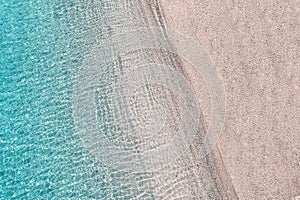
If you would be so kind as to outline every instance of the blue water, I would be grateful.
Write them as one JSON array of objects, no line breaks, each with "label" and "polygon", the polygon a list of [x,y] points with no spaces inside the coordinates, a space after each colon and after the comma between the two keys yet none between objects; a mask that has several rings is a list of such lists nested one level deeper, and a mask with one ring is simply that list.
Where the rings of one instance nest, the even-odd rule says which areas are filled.
[{"label": "blue water", "polygon": [[102,199],[113,198],[118,192],[112,191],[113,180],[108,180],[110,171],[93,158],[82,146],[81,140],[76,133],[72,115],[72,101],[73,87],[77,71],[84,57],[94,45],[97,36],[103,34],[107,28],[102,23],[101,17],[97,11],[101,11],[101,4],[91,1],[53,0],[49,1],[31,0],[0,0],[0,129],[0,199]]},{"label": "blue water", "polygon": [[[113,34],[135,27],[157,25],[160,20],[156,6],[154,4],[149,7],[148,1],[107,0],[0,0],[0,153],[0,199],[154,199],[155,194],[159,197],[181,196],[182,191],[178,190],[179,184],[191,196],[199,187],[192,182],[200,174],[193,172],[194,168],[174,170],[176,167],[170,166],[167,177],[160,177],[161,173],[153,174],[149,172],[132,172],[111,167],[117,162],[108,156],[110,163],[95,157],[93,153],[88,151],[75,127],[74,116],[74,89],[80,75],[79,69],[84,66],[84,61],[95,47],[101,48],[105,42],[101,43],[103,39],[111,40]],[[215,179],[214,169],[206,162],[204,167],[199,164],[203,177],[200,193],[205,197],[220,196],[219,188]],[[115,78],[116,72],[122,71],[122,63],[113,50],[114,46],[109,44],[104,55],[109,55],[113,61],[105,67],[114,73],[107,72],[104,76],[111,76],[105,83]],[[141,63],[140,58],[149,56],[150,60],[160,52],[149,52],[141,57],[138,51],[135,56],[129,57],[135,63]],[[156,61],[166,62],[173,65],[173,57],[168,58],[161,55]],[[106,91],[98,97],[105,100],[100,102],[106,102]],[[153,18],[142,18],[147,14]],[[108,119],[110,114],[104,113]],[[107,107],[104,103],[100,106]],[[113,131],[116,126],[111,126]]]}]

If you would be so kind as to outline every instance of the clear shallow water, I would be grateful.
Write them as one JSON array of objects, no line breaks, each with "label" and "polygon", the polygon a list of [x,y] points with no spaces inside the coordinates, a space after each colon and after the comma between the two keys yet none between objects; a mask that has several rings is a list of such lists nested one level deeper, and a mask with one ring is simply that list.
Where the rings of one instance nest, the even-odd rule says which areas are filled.
[{"label": "clear shallow water", "polygon": [[35,198],[44,199],[94,199],[98,199],[112,197],[118,195],[119,191],[113,192],[111,185],[115,184],[113,180],[108,180],[108,171],[96,161],[90,155],[82,146],[80,139],[76,134],[72,114],[72,100],[73,86],[78,67],[81,61],[95,43],[96,37],[107,32],[108,28],[101,23],[100,4],[93,1],[89,3],[84,1],[38,1],[0,0],[0,119],[0,199],[31,199]]},{"label": "clear shallow water", "polygon": [[[83,61],[91,52],[94,47],[102,47],[100,43],[102,38],[111,39],[111,35],[131,28],[145,26],[162,26],[161,17],[158,13],[158,6],[147,1],[141,1],[141,5],[125,0],[104,0],[98,1],[88,0],[84,1],[80,0],[27,1],[0,0],[0,119],[0,149],[1,153],[0,166],[0,199],[147,199],[162,198],[169,199],[184,195],[188,196],[217,197],[221,194],[217,181],[216,173],[208,161],[197,162],[192,155],[173,164],[156,173],[130,173],[111,169],[107,163],[102,163],[82,144],[81,137],[76,131],[73,116],[73,108],[74,86],[78,77],[80,66],[84,66]],[[112,47],[107,49],[111,52],[112,61],[107,68],[109,72],[105,87],[109,85],[117,73],[123,70],[122,62],[129,64],[142,65],[145,61],[178,66],[175,58],[166,53],[153,51],[138,52],[127,54],[121,58],[114,52]],[[105,100],[106,91],[101,93],[100,97]],[[115,159],[109,164],[115,164]]]}]

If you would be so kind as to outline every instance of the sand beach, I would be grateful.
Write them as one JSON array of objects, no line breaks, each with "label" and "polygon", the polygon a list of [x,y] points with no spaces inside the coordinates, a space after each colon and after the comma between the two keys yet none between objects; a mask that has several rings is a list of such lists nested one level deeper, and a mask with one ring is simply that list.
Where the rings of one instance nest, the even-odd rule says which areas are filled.
[{"label": "sand beach", "polygon": [[[183,0],[177,1],[159,0],[160,4],[165,17],[167,28],[178,31],[189,36],[205,49],[214,63],[221,72],[226,87],[227,101],[225,128],[218,143],[218,149],[221,155],[228,177],[232,182],[238,199],[292,199],[300,194],[299,185],[299,143],[300,139],[299,130],[300,110],[299,79],[300,75],[299,60],[299,2],[295,1],[220,1],[216,2]],[[194,81],[199,92],[198,96],[206,119],[206,124],[210,119],[210,103],[206,87],[201,77],[194,77]]]}]

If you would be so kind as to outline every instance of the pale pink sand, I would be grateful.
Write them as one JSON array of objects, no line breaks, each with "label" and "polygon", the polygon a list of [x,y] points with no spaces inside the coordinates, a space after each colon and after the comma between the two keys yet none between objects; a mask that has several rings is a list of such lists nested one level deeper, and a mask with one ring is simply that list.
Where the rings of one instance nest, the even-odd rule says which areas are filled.
[{"label": "pale pink sand", "polygon": [[[300,194],[299,154],[300,134],[300,77],[299,54],[299,1],[233,1],[173,0],[160,0],[160,4],[167,23],[167,28],[174,31],[178,31],[192,37],[209,55],[222,74],[226,89],[227,97],[227,114],[224,131],[219,141],[218,147],[221,153],[223,161],[228,174],[228,181],[232,180],[237,196],[241,199],[291,199]],[[210,113],[209,106],[209,96],[204,84],[200,77],[193,77],[194,81],[206,120],[207,125]]]}]

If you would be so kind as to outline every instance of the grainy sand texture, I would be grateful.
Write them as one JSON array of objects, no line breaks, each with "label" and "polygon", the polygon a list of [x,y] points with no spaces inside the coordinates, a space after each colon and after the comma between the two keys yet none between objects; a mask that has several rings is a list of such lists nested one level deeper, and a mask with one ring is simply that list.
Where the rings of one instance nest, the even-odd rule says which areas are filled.
[{"label": "grainy sand texture", "polygon": [[[256,0],[250,1],[236,1],[232,0],[220,1],[192,0],[160,0],[160,5],[167,24],[167,29],[180,32],[192,38],[207,52],[211,59],[222,75],[226,87],[227,107],[225,127],[217,146],[221,154],[220,162],[224,161],[224,168],[227,172],[228,180],[232,182],[236,193],[239,199],[293,199],[300,194],[300,170],[299,166],[300,160],[299,152],[300,136],[300,96],[299,29],[299,8],[300,2],[296,0],[278,1],[260,1]],[[210,119],[210,105],[209,94],[201,77],[192,76],[193,80],[206,121],[206,127]],[[187,73],[190,67],[185,64]]]}]

